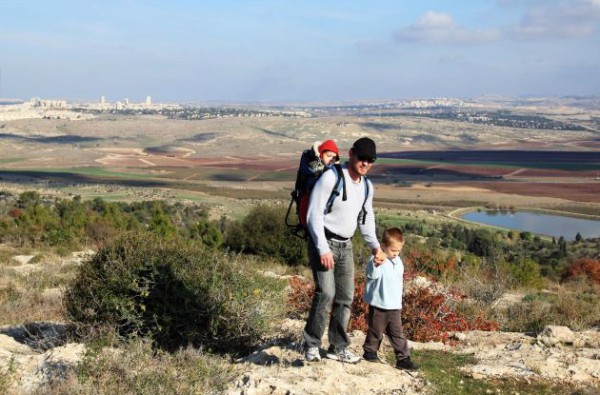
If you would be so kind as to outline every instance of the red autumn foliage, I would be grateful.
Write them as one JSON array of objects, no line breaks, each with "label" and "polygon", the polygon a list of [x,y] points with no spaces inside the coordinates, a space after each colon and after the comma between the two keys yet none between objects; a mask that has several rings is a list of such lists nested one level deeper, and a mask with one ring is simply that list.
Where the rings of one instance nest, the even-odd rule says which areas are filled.
[{"label": "red autumn foliage", "polygon": [[305,313],[309,311],[314,293],[314,284],[312,281],[299,276],[293,276],[288,281],[291,288],[291,292],[288,295],[286,303],[287,307],[288,315],[291,318],[303,318]]},{"label": "red autumn foliage", "polygon": [[354,296],[351,311],[351,316],[349,324],[349,330],[359,330],[363,332],[366,332],[368,328],[368,310],[369,306],[363,301],[363,297],[366,284],[366,276],[360,274],[355,277],[355,285]]},{"label": "red autumn foliage", "polygon": [[573,277],[582,276],[586,277],[591,281],[596,284],[600,284],[600,260],[597,260],[589,258],[580,258],[571,264],[565,271],[563,275],[563,279],[568,279]]},{"label": "red autumn foliage", "polygon": [[13,208],[8,211],[8,215],[12,218],[16,218],[20,217],[23,213],[23,212],[21,209],[17,208]]},{"label": "red autumn foliage", "polygon": [[422,246],[413,246],[413,248],[407,248],[403,253],[403,261],[406,267],[411,267],[420,272],[430,274],[439,277],[444,273],[448,273],[454,270],[458,260],[456,256],[448,254],[442,251],[429,248]]},{"label": "red autumn foliage", "polygon": [[482,317],[469,318],[452,311],[448,305],[449,295],[437,292],[433,286],[421,288],[415,288],[405,294],[403,298],[403,329],[407,338],[416,341],[424,342],[429,341],[444,341],[448,339],[448,332],[476,330],[494,331],[498,329],[498,324],[493,321],[486,320]]}]

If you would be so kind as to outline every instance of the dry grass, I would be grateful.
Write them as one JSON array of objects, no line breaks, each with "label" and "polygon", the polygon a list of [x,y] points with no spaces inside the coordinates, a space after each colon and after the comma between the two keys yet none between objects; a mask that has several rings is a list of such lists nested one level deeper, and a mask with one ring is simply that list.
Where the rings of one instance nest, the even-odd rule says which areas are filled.
[{"label": "dry grass", "polygon": [[38,254],[28,263],[20,264],[12,258],[16,253],[11,249],[3,248],[0,252],[0,325],[14,325],[36,321],[63,321],[65,318],[62,303],[62,289],[74,275],[74,265],[63,264],[61,259],[53,255]]},{"label": "dry grass", "polygon": [[117,348],[104,347],[100,351],[94,350],[88,351],[82,362],[75,368],[67,372],[64,378],[50,383],[40,388],[36,394],[52,395],[63,394],[93,395],[108,394],[213,394],[221,393],[237,374],[237,368],[224,358],[206,355],[201,350],[189,348],[181,350],[172,354],[155,350],[145,341],[139,340],[126,344],[122,344]]},{"label": "dry grass", "polygon": [[573,330],[583,330],[597,327],[600,323],[600,287],[591,285],[583,280],[562,284],[554,284],[544,291],[527,293],[520,303],[513,304],[505,308],[494,310],[493,315],[495,320],[499,322],[501,330],[508,331],[539,333],[546,325],[559,325],[566,326]]}]

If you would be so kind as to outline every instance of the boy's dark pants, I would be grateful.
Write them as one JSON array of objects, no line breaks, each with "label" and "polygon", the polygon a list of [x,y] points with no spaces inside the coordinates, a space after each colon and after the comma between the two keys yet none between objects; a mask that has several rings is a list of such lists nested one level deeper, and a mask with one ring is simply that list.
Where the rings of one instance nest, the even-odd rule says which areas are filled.
[{"label": "boy's dark pants", "polygon": [[369,306],[368,323],[369,327],[363,348],[365,353],[372,353],[376,354],[382,341],[384,332],[387,335],[395,353],[397,360],[401,360],[410,356],[410,352],[408,346],[408,342],[403,333],[401,318],[401,310],[384,310],[373,306]]}]

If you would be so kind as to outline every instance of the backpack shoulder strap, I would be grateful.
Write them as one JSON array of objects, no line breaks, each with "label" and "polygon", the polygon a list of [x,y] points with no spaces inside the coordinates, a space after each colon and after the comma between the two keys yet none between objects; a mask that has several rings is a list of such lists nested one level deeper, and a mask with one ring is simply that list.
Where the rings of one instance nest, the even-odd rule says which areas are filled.
[{"label": "backpack shoulder strap", "polygon": [[331,212],[333,203],[336,198],[342,193],[342,200],[345,201],[347,200],[346,185],[345,179],[341,165],[336,163],[332,168],[336,175],[336,181],[326,204],[326,214]]},{"label": "backpack shoulder strap", "polygon": [[304,188],[306,181],[307,176],[305,175],[310,171],[308,164],[310,160],[309,158],[310,152],[309,150],[304,150],[301,156],[300,161],[298,168],[295,186],[295,190],[300,194]]},{"label": "backpack shoulder strap", "polygon": [[363,180],[364,183],[365,181],[365,186],[364,191],[365,189],[365,195],[362,207],[361,213],[359,215],[359,219],[362,215],[362,224],[364,225],[366,221],[366,217],[367,213],[366,208],[366,203],[369,195],[370,189],[370,183],[367,177],[366,176],[362,176]]}]

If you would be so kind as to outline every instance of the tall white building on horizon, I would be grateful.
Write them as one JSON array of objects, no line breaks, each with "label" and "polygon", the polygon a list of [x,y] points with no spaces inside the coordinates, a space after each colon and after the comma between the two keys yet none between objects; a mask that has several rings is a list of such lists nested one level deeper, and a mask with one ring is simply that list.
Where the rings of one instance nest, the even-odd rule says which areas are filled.
[{"label": "tall white building on horizon", "polygon": [[152,96],[146,96],[145,104],[149,106],[150,105],[152,104],[151,97]]}]

